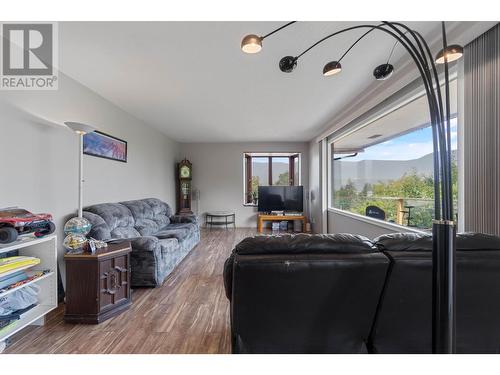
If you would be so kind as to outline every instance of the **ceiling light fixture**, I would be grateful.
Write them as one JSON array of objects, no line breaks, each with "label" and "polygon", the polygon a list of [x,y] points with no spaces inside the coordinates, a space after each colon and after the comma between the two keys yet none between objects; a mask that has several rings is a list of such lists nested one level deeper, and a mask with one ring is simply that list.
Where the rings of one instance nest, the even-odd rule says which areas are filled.
[{"label": "ceiling light fixture", "polygon": [[297,65],[297,58],[292,56],[284,56],[279,62],[279,67],[282,72],[289,73],[293,71]]},{"label": "ceiling light fixture", "polygon": [[331,76],[341,72],[342,68],[340,62],[336,61],[331,61],[324,66],[323,71],[323,75],[326,76]]},{"label": "ceiling light fixture", "polygon": [[385,80],[390,77],[393,73],[394,69],[393,65],[386,63],[378,66],[374,69],[373,74],[376,80]]},{"label": "ceiling light fixture", "polygon": [[242,40],[241,44],[241,48],[243,52],[250,54],[259,53],[262,48],[262,40],[264,39],[254,34],[250,34],[246,36]]},{"label": "ceiling light fixture", "polygon": [[448,63],[451,62],[455,61],[459,59],[463,56],[463,47],[459,45],[455,44],[453,45],[447,46],[446,48],[441,50],[436,56],[435,61],[436,64],[444,64],[445,62],[445,56]]},{"label": "ceiling light fixture", "polygon": [[262,42],[264,39],[297,21],[292,21],[267,34],[263,36],[259,36],[255,34],[249,34],[244,37],[241,42],[241,50],[245,53],[250,54],[254,54],[260,52],[262,48]]}]

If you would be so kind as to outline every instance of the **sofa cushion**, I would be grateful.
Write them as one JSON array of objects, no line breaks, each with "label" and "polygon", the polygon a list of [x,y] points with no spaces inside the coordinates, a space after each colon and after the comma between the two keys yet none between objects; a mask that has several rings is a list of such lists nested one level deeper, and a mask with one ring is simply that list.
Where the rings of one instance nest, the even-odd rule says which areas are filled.
[{"label": "sofa cushion", "polygon": [[160,229],[160,231],[164,230],[179,229],[187,229],[191,231],[195,231],[198,229],[198,225],[193,223],[185,222],[183,223],[172,223]]},{"label": "sofa cushion", "polygon": [[377,251],[372,242],[367,238],[359,235],[347,234],[294,234],[272,235],[262,235],[244,238],[235,248],[234,252],[239,255],[260,254],[277,254],[324,253],[369,253]]},{"label": "sofa cushion", "polygon": [[[134,226],[135,222],[131,212],[126,206],[118,203],[106,203],[102,204],[98,204],[84,208],[84,211],[92,213],[101,217],[102,221],[98,220],[101,227],[103,226],[103,220],[107,225],[107,229],[111,238],[127,238],[138,237],[139,233],[135,230]],[[102,231],[103,235],[107,235],[107,231]],[[103,238],[94,237],[98,240]],[[93,217],[91,218],[95,219],[97,218]]]},{"label": "sofa cushion", "polygon": [[432,238],[432,234],[408,233],[393,233],[379,236],[373,240],[376,246],[382,251],[432,251],[433,243]]},{"label": "sofa cushion", "polygon": [[108,240],[112,238],[111,233],[109,227],[102,217],[91,212],[83,211],[83,217],[88,220],[91,225],[91,229],[88,235],[90,237],[101,240]]},{"label": "sofa cushion", "polygon": [[500,250],[500,237],[498,236],[487,234],[471,232],[465,232],[457,234],[457,250],[465,251],[470,250]]},{"label": "sofa cushion", "polygon": [[162,255],[162,256],[175,254],[178,250],[178,240],[175,238],[165,238],[163,239],[159,239],[159,243]]},{"label": "sofa cushion", "polygon": [[191,233],[190,229],[184,228],[173,228],[171,229],[166,229],[159,232],[155,234],[156,237],[160,239],[175,238],[179,241],[182,241],[188,237]]},{"label": "sofa cushion", "polygon": [[[432,251],[433,245],[432,234],[406,233],[395,233],[379,236],[373,240],[377,247],[383,251]],[[456,249],[460,251],[487,250],[500,250],[500,237],[486,234],[470,232],[466,232],[457,234],[456,243]]]},{"label": "sofa cushion", "polygon": [[120,202],[129,209],[135,220],[135,229],[142,235],[152,235],[157,232],[163,227],[170,223],[169,217],[171,214],[171,210],[169,205],[155,198],[150,198],[146,199]]}]

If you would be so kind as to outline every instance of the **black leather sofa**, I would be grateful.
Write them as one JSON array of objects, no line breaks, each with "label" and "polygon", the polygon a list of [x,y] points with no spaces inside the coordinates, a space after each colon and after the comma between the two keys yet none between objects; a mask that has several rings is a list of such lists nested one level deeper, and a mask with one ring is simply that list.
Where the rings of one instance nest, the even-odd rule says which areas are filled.
[{"label": "black leather sofa", "polygon": [[[391,261],[384,288],[380,300],[371,336],[369,341],[370,351],[374,353],[432,353],[432,329],[432,236],[415,234],[393,234],[379,237],[374,240],[378,247]],[[500,353],[500,238],[478,233],[457,234],[457,244],[456,260],[457,264],[456,287],[456,353]]]},{"label": "black leather sofa", "polygon": [[[429,353],[431,349],[431,261],[432,239],[430,235],[410,234],[387,234],[371,241],[365,237],[347,234],[258,236],[246,238],[238,244],[224,265],[224,279],[226,294],[231,304],[231,336],[233,353]],[[457,352],[462,353],[500,353],[500,238],[481,234],[465,233],[457,236]]]}]

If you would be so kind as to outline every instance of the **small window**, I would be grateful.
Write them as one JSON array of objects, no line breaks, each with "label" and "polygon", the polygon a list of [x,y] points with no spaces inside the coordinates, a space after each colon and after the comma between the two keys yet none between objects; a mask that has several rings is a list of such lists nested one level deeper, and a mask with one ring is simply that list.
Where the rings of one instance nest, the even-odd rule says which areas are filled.
[{"label": "small window", "polygon": [[296,186],[300,185],[300,153],[244,153],[244,203],[257,205],[258,199],[258,186]]}]

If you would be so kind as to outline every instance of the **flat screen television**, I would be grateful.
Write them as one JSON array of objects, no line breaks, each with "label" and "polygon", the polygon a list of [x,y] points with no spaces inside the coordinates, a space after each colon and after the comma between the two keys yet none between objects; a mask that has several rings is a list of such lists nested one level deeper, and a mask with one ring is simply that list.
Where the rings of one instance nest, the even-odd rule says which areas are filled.
[{"label": "flat screen television", "polygon": [[303,186],[258,186],[258,212],[283,211],[303,212]]}]

